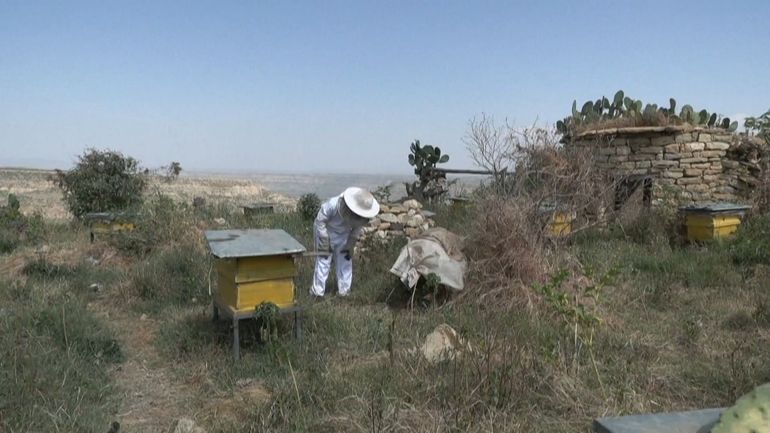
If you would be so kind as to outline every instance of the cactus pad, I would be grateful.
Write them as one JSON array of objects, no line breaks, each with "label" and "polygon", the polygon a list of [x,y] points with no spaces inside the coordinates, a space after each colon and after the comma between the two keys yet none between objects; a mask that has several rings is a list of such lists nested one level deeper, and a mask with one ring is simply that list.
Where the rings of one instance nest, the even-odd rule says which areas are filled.
[{"label": "cactus pad", "polygon": [[737,400],[736,404],[722,413],[719,421],[711,431],[711,433],[763,433],[770,432],[770,382],[756,388],[749,393]]}]

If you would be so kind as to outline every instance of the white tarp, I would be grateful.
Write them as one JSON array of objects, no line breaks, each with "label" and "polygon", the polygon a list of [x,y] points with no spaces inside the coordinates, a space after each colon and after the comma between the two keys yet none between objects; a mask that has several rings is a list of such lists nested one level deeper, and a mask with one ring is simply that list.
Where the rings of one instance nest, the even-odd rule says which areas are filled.
[{"label": "white tarp", "polygon": [[390,272],[398,276],[405,285],[412,289],[416,286],[420,276],[426,276],[433,273],[439,277],[442,284],[454,290],[464,290],[464,276],[467,265],[466,259],[461,250],[461,242],[458,236],[443,228],[433,228],[424,232],[414,239],[409,241],[407,245],[402,249],[398,258],[390,270]]}]

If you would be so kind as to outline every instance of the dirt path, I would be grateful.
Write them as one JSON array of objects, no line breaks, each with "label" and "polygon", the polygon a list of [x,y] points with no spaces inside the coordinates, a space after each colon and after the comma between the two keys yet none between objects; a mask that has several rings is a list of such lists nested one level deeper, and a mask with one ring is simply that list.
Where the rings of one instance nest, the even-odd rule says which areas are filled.
[{"label": "dirt path", "polygon": [[107,307],[98,301],[92,306],[114,329],[120,341],[125,358],[124,362],[116,366],[113,375],[120,390],[122,403],[116,418],[121,424],[121,432],[135,433],[156,433],[173,431],[174,421],[182,417],[190,416],[187,399],[195,393],[189,386],[175,379],[169,367],[165,366],[156,350],[153,340],[158,329],[158,323],[154,320],[112,307]]}]

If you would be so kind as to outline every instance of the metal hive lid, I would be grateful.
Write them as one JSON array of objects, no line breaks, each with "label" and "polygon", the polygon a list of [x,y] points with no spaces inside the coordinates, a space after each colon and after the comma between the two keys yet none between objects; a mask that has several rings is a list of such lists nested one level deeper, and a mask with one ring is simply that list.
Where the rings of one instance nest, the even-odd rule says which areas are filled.
[{"label": "metal hive lid", "polygon": [[742,212],[751,209],[751,206],[732,203],[720,202],[707,202],[703,203],[698,203],[687,206],[680,207],[680,210],[686,212],[710,212],[714,213],[723,212]]},{"label": "metal hive lid", "polygon": [[250,257],[295,254],[299,254],[306,251],[305,247],[282,229],[249,229],[247,230],[210,230],[205,232],[205,237],[213,256],[220,258],[227,258]]},{"label": "metal hive lid", "polygon": [[610,417],[594,420],[594,432],[599,433],[708,433],[713,425],[717,422],[723,409],[719,408],[708,409],[684,412],[660,413],[643,415],[633,415],[618,417]]}]

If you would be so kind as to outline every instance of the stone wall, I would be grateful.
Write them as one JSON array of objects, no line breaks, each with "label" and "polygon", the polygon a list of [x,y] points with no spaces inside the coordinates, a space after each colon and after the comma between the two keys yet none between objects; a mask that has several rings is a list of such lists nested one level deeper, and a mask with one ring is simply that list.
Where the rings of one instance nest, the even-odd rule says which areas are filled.
[{"label": "stone wall", "polygon": [[751,163],[738,150],[746,138],[720,129],[705,129],[686,126],[667,126],[663,127],[640,127],[616,128],[584,132],[568,139],[567,145],[592,148],[595,164],[617,181],[623,179],[638,179],[648,177],[652,179],[652,198],[656,199],[667,193],[673,193],[682,202],[717,201],[745,201],[750,198],[752,186],[758,180],[758,171],[750,169]]},{"label": "stone wall", "polygon": [[407,200],[402,203],[395,203],[381,204],[380,214],[371,220],[369,225],[362,230],[361,241],[371,238],[382,240],[400,236],[406,236],[412,238],[436,224],[431,218],[433,214],[424,210],[422,205],[418,200]]}]

